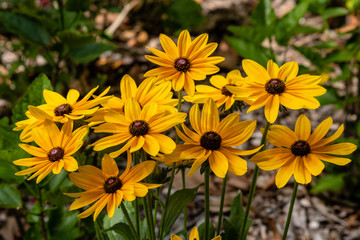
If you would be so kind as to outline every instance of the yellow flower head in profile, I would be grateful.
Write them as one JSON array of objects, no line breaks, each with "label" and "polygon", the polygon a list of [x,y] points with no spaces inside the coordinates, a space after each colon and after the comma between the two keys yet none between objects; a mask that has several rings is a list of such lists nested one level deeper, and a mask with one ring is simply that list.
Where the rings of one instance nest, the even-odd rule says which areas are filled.
[{"label": "yellow flower head in profile", "polygon": [[[191,231],[189,236],[189,240],[200,240],[198,229],[195,225]],[[170,240],[182,240],[181,238],[174,234],[172,234]],[[221,236],[217,236],[217,237],[211,239],[214,240],[220,240],[222,239]]]},{"label": "yellow flower head in profile", "polygon": [[341,135],[344,130],[344,126],[342,124],[335,133],[331,137],[324,138],[333,123],[332,118],[330,117],[321,122],[312,134],[310,120],[303,114],[296,120],[295,132],[284,126],[280,125],[272,125],[267,135],[267,140],[272,144],[278,148],[271,149],[258,153],[249,160],[258,165],[258,167],[264,170],[272,170],[279,169],[276,175],[276,184],[278,188],[283,187],[294,174],[295,181],[302,184],[306,184],[311,182],[312,175],[316,176],[320,174],[324,168],[324,161],[336,164],[342,166],[352,161],[347,158],[338,157],[332,155],[346,155],[350,154],[356,150],[357,146],[351,143],[346,143],[330,144]]},{"label": "yellow flower head in profile", "polygon": [[224,57],[208,57],[214,52],[217,47],[218,43],[207,43],[208,39],[208,34],[203,34],[199,36],[192,41],[189,33],[187,30],[183,30],[180,34],[176,45],[170,38],[163,34],[160,35],[160,42],[164,50],[164,52],[148,47],[148,49],[157,56],[145,55],[146,59],[160,66],[145,73],[144,77],[158,76],[159,81],[168,80],[172,81],[172,87],[175,91],[179,91],[183,88],[191,97],[195,91],[195,85],[194,80],[203,80],[207,77],[205,76],[213,74],[219,71],[219,68],[214,65],[224,61]]},{"label": "yellow flower head in profile", "polygon": [[37,172],[27,179],[30,180],[38,176],[36,183],[38,183],[50,173],[59,174],[62,168],[70,172],[78,170],[78,163],[72,156],[83,144],[83,139],[88,132],[88,126],[83,126],[72,132],[73,126],[73,121],[69,121],[65,123],[60,131],[56,125],[51,121],[46,120],[43,128],[39,127],[33,129],[32,135],[35,142],[39,147],[25,144],[19,144],[20,147],[33,156],[33,157],[16,160],[13,163],[17,165],[31,167],[27,169],[17,172],[16,175],[26,175],[35,172]]},{"label": "yellow flower head in profile", "polygon": [[37,107],[42,110],[46,113],[53,118],[53,121],[63,123],[68,121],[69,119],[74,120],[78,120],[90,115],[94,114],[97,110],[96,106],[108,100],[112,96],[103,96],[109,91],[110,87],[109,87],[98,96],[91,100],[89,99],[97,89],[99,87],[96,87],[86,94],[84,98],[78,101],[80,94],[76,89],[70,89],[68,93],[66,99],[58,93],[44,89],[43,93],[46,103]]},{"label": "yellow flower head in profile", "polygon": [[124,109],[124,114],[113,111],[108,113],[104,118],[106,122],[99,126],[94,128],[95,133],[96,132],[114,133],[112,135],[105,137],[93,143],[95,151],[100,151],[104,149],[126,143],[120,149],[114,152],[110,153],[110,156],[115,158],[128,149],[132,152],[142,149],[152,156],[156,156],[160,152],[168,154],[175,150],[176,145],[171,138],[161,133],[176,125],[185,121],[186,113],[173,113],[166,111],[158,111],[158,105],[154,102],[145,105],[143,109],[141,109],[140,105],[134,98],[130,98],[125,104]]},{"label": "yellow flower head in profile", "polygon": [[119,113],[123,113],[123,109],[126,101],[133,97],[143,108],[147,103],[153,102],[157,102],[159,108],[162,108],[170,111],[175,112],[175,107],[178,101],[177,99],[173,99],[173,94],[171,90],[171,82],[166,82],[159,84],[155,84],[155,77],[147,78],[141,82],[141,84],[137,87],[136,83],[133,78],[126,74],[123,77],[120,82],[120,88],[121,98],[113,96],[106,103],[101,104],[104,108],[99,109],[93,116],[86,121],[93,123],[90,125],[95,125],[104,122],[104,116],[108,113],[110,109]]},{"label": "yellow flower head in profile", "polygon": [[128,159],[127,166],[124,172],[119,177],[119,169],[114,159],[107,154],[105,154],[102,160],[102,170],[96,167],[89,165],[80,166],[77,172],[69,174],[70,180],[78,187],[85,190],[84,192],[74,193],[64,193],[71,197],[79,197],[71,205],[69,210],[73,210],[78,209],[95,202],[93,205],[79,215],[80,218],[85,218],[94,213],[94,222],[105,206],[107,206],[107,212],[109,219],[114,215],[115,207],[118,207],[121,203],[123,199],[127,201],[134,201],[138,197],[143,197],[148,193],[148,189],[159,187],[162,184],[154,184],[140,183],[140,181],[147,177],[153,170],[155,166],[155,161],[145,161],[131,168],[131,155],[128,151]]},{"label": "yellow flower head in profile", "polygon": [[323,95],[327,90],[319,85],[319,84],[322,79],[321,76],[314,76],[307,74],[297,76],[299,68],[297,62],[290,62],[286,63],[279,68],[279,66],[271,60],[268,61],[267,70],[259,64],[246,58],[242,63],[244,71],[247,74],[248,84],[245,88],[234,87],[230,86],[228,89],[233,93],[240,97],[248,97],[254,100],[247,112],[251,112],[264,106],[264,110],[265,116],[268,122],[273,123],[277,118],[280,104],[290,109],[299,109],[303,108],[310,109],[317,109],[321,104],[313,97]]},{"label": "yellow flower head in profile", "polygon": [[260,147],[253,150],[240,150],[234,147],[242,144],[250,138],[256,127],[256,121],[247,121],[239,122],[240,118],[240,113],[233,113],[225,117],[220,123],[218,109],[213,99],[208,98],[203,107],[201,118],[198,104],[195,104],[190,110],[189,116],[191,125],[195,132],[192,131],[183,124],[182,125],[184,133],[177,129],[178,136],[186,143],[177,146],[173,153],[165,157],[166,161],[175,162],[184,159],[195,159],[190,170],[189,177],[208,159],[211,170],[219,177],[224,178],[228,170],[237,175],[243,175],[247,170],[247,161],[236,155],[249,155],[258,151]]},{"label": "yellow flower head in profile", "polygon": [[210,78],[210,82],[214,87],[206,85],[197,85],[195,94],[192,96],[184,96],[184,99],[189,102],[198,103],[204,103],[210,96],[216,103],[218,108],[225,104],[225,110],[228,110],[234,104],[235,100],[243,100],[248,101],[246,97],[246,99],[237,98],[236,95],[231,92],[226,88],[229,86],[233,86],[244,87],[246,79],[242,77],[239,70],[233,70],[227,74],[226,78],[220,75],[215,75]]}]

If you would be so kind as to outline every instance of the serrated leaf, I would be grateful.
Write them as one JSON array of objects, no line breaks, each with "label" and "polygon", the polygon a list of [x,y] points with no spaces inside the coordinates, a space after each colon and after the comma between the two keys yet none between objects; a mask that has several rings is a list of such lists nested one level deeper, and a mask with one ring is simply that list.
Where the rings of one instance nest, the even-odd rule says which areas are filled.
[{"label": "serrated leaf", "polygon": [[170,197],[167,206],[166,214],[164,217],[164,228],[163,226],[164,235],[168,234],[171,228],[183,210],[186,205],[194,200],[197,192],[198,188],[195,188],[191,189],[182,189],[177,191],[173,194]]},{"label": "serrated leaf", "polygon": [[25,38],[35,43],[44,45],[48,44],[51,38],[50,34],[47,30],[40,22],[33,18],[23,15],[8,11],[0,11],[0,20],[5,27],[8,31]]},{"label": "serrated leaf", "polygon": [[265,48],[260,45],[254,43],[243,39],[227,36],[225,36],[225,38],[230,45],[235,49],[238,54],[244,58],[252,59],[253,60],[264,66],[266,66],[267,63],[269,59],[273,59],[275,62],[276,60],[274,56],[269,49]]},{"label": "serrated leaf", "polygon": [[9,184],[0,184],[0,207],[5,208],[18,208],[22,206],[22,202],[21,198],[20,193],[16,188]]},{"label": "serrated leaf", "polygon": [[336,191],[340,190],[344,187],[345,183],[343,177],[344,179],[344,174],[331,174],[318,178],[316,183],[314,187],[311,188],[310,192],[314,194],[317,193],[330,190],[332,191]]},{"label": "serrated leaf", "polygon": [[275,34],[277,42],[281,45],[286,46],[291,37],[299,24],[299,20],[304,16],[308,8],[309,4],[309,0],[302,0],[295,8],[288,13],[277,22]]},{"label": "serrated leaf", "polygon": [[95,59],[101,55],[103,53],[107,51],[113,50],[116,48],[113,44],[102,42],[93,42],[95,43],[90,43],[70,50],[70,56],[74,62],[79,63],[84,63],[89,62]]},{"label": "serrated leaf", "polygon": [[12,121],[13,122],[15,123],[19,121],[23,120],[27,118],[25,114],[25,113],[28,109],[29,104],[30,105],[37,106],[42,104],[46,102],[45,101],[43,97],[43,91],[44,89],[53,90],[52,86],[50,81],[46,75],[42,73],[31,83],[27,91],[21,98],[15,106],[13,110]]}]

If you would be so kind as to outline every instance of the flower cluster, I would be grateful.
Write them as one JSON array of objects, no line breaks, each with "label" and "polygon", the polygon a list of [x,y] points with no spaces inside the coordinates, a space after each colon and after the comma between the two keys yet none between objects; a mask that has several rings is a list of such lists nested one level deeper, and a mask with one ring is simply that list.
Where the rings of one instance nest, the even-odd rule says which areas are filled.
[{"label": "flower cluster", "polygon": [[[253,155],[249,160],[264,170],[272,170],[279,169],[276,176],[276,185],[280,188],[284,186],[293,174],[296,182],[303,184],[310,183],[312,175],[318,176],[324,168],[323,161],[341,165],[349,163],[351,159],[334,156],[351,154],[357,147],[351,143],[332,143],[340,136],[344,129],[342,125],[331,137],[325,137],[332,124],[332,118],[325,119],[311,134],[311,122],[304,114],[300,115],[295,125],[295,132],[283,125],[271,125],[277,120],[280,108],[297,109],[316,109],[321,105],[315,97],[325,94],[326,89],[319,85],[322,77],[306,74],[298,75],[299,66],[296,62],[286,63],[280,67],[270,59],[266,68],[251,60],[246,59],[242,61],[243,73],[238,70],[230,71],[226,76],[218,75],[211,76],[210,83],[214,86],[196,85],[194,81],[203,80],[219,71],[217,64],[223,61],[224,57],[210,56],[217,48],[217,43],[208,43],[208,34],[203,34],[192,40],[187,30],[181,32],[176,45],[169,37],[160,34],[160,41],[164,51],[148,48],[154,55],[145,55],[146,59],[160,66],[145,73],[145,78],[139,86],[129,75],[125,75],[120,82],[121,97],[107,96],[109,87],[98,95],[94,95],[97,87],[91,90],[79,101],[80,93],[73,89],[68,91],[66,98],[55,92],[44,89],[43,94],[46,104],[38,106],[29,106],[26,115],[28,119],[16,123],[16,131],[21,131],[20,140],[29,143],[34,141],[37,146],[21,143],[20,147],[33,157],[16,160],[14,164],[30,168],[19,171],[16,175],[25,175],[34,173],[28,180],[37,177],[36,183],[40,183],[49,173],[59,174],[63,168],[70,173],[69,177],[73,184],[85,191],[65,194],[76,199],[70,206],[70,211],[92,205],[77,216],[84,218],[93,214],[94,221],[107,205],[107,214],[110,219],[123,200],[132,202],[137,198],[146,196],[150,189],[160,187],[161,184],[150,183],[149,177],[158,162],[146,160],[150,158],[157,159],[169,166],[180,167],[185,163],[191,166],[189,177],[201,167],[209,169],[218,177],[225,178],[228,172],[241,176],[247,172],[247,160],[241,156]],[[245,150],[249,144],[244,144],[250,139],[256,128],[257,122],[251,120],[241,121],[236,106],[249,106],[247,113],[263,107],[268,126],[263,132],[265,139],[277,148],[263,150],[264,144]],[[73,156],[83,145],[89,130],[101,137],[92,143],[93,150],[105,152],[101,161],[102,169],[91,165],[78,166],[78,162]],[[183,100],[193,104],[188,114],[189,124],[186,123],[188,113],[180,112]],[[119,175],[120,156],[127,154],[126,169]],[[190,234],[190,239],[199,239],[198,229],[194,228]],[[168,133],[174,126],[178,137],[176,142]],[[172,235],[171,240],[180,239],[177,235]],[[176,91],[179,99],[172,98]],[[182,98],[183,90],[188,94]],[[144,199],[144,207],[148,203]]]}]

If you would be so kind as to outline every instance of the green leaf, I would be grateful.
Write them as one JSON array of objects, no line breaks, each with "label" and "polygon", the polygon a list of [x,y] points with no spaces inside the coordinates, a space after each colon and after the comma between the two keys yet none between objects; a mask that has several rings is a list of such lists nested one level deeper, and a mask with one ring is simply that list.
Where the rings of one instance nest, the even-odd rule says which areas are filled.
[{"label": "green leaf", "polygon": [[344,178],[344,174],[331,174],[318,178],[315,186],[311,188],[310,192],[314,194],[329,190],[333,191],[337,191],[342,189],[345,185]]},{"label": "green leaf", "polygon": [[232,223],[226,219],[224,217],[223,222],[223,224],[224,232],[221,234],[222,240],[231,240],[238,239],[239,237],[239,229],[236,229]]},{"label": "green leaf", "polygon": [[272,7],[271,0],[260,0],[253,12],[250,19],[251,23],[255,25],[256,26],[263,26],[268,28],[268,31],[271,35],[272,30],[275,26],[276,16],[274,11]]},{"label": "green leaf", "polygon": [[134,238],[130,229],[129,225],[124,223],[118,223],[114,225],[110,228],[103,231],[105,232],[110,231],[114,231],[120,235],[121,237],[121,239],[128,240],[133,240]]},{"label": "green leaf", "polygon": [[261,44],[268,35],[268,33],[266,27],[261,27],[255,26],[257,27],[249,26],[234,26],[230,25],[228,28],[229,31],[233,33],[236,37],[253,42],[260,46]]},{"label": "green leaf", "polygon": [[11,183],[19,184],[25,181],[26,177],[24,176],[16,176],[15,173],[19,171],[19,168],[12,163],[13,159],[14,160],[20,159],[20,157],[15,157],[15,155],[18,155],[18,152],[23,152],[22,150],[18,149],[16,150],[18,151],[2,150],[0,152],[0,177],[4,182]]},{"label": "green leaf", "polygon": [[335,8],[329,8],[327,9],[323,12],[322,16],[324,20],[334,17],[343,16],[348,14],[348,9],[343,7],[333,7]]},{"label": "green leaf", "polygon": [[50,34],[44,26],[40,22],[33,18],[8,11],[0,11],[0,20],[9,32],[11,32],[27,39],[35,43],[44,45],[48,44],[51,38]]},{"label": "green leaf", "polygon": [[42,73],[31,83],[27,91],[21,98],[15,106],[13,110],[12,121],[13,122],[15,123],[19,121],[23,120],[27,118],[25,114],[25,113],[28,109],[29,104],[30,105],[37,106],[45,103],[45,100],[43,98],[43,91],[44,89],[53,90],[52,86],[50,81],[46,75]]},{"label": "green leaf", "polygon": [[305,14],[308,8],[309,4],[309,0],[302,0],[295,8],[280,19],[279,20],[276,26],[275,33],[276,38],[277,42],[281,45],[286,46],[288,42],[293,35],[296,30],[297,26],[299,25],[299,21]]},{"label": "green leaf", "polygon": [[57,35],[62,42],[67,45],[71,49],[79,47],[87,44],[94,43],[96,40],[96,38],[88,33],[81,33],[77,31],[73,30],[66,30],[59,32]]},{"label": "green leaf", "polygon": [[312,47],[303,47],[291,46],[298,51],[314,64],[314,65],[319,67],[320,69],[323,65],[323,58],[321,54],[315,51],[316,50]]},{"label": "green leaf", "polygon": [[[201,239],[205,239],[205,223],[202,223],[199,227],[198,229],[199,233],[199,238]],[[214,227],[210,222],[209,226],[208,239],[212,239],[213,238],[215,234],[215,229]]]},{"label": "green leaf", "polygon": [[337,48],[339,47],[338,43],[333,40],[328,40],[330,41],[322,42],[321,43],[314,46],[314,48],[319,49],[332,49]]},{"label": "green leaf", "polygon": [[95,59],[101,55],[103,53],[107,51],[113,50],[116,48],[115,45],[109,43],[101,42],[98,43],[96,42],[92,43],[80,46],[71,50],[70,51],[70,56],[74,62],[79,63],[84,63],[89,62]]},{"label": "green leaf", "polygon": [[188,29],[194,26],[200,26],[205,22],[205,18],[202,14],[202,10],[201,5],[193,0],[172,0],[169,5],[165,5],[165,12],[166,14],[163,23],[166,28],[175,29],[173,30],[182,29]]},{"label": "green leaf", "polygon": [[22,206],[22,202],[21,198],[20,193],[16,188],[9,184],[0,184],[0,207],[5,208],[18,208]]},{"label": "green leaf", "polygon": [[316,14],[321,15],[323,13],[327,6],[330,0],[311,0],[309,6],[309,11],[313,12],[314,13],[318,13]]},{"label": "green leaf", "polygon": [[296,27],[293,33],[294,35],[299,34],[304,34],[321,33],[323,30],[321,28],[317,28],[310,26],[302,25],[300,25]]},{"label": "green leaf", "polygon": [[[19,138],[19,134],[13,131],[11,127],[8,124],[8,119],[9,118],[5,117],[0,120],[0,149],[9,149],[18,148]],[[1,155],[0,158],[1,160]]]},{"label": "green leaf", "polygon": [[66,3],[66,10],[69,11],[76,11],[76,12],[80,11],[84,11],[89,10],[89,7],[91,3],[91,0],[80,0],[82,1],[76,0],[68,0]]},{"label": "green leaf", "polygon": [[163,226],[164,235],[167,235],[180,214],[181,214],[183,210],[186,205],[194,200],[198,189],[196,186],[196,188],[190,189],[182,189],[177,191],[173,194],[170,196],[167,207],[166,214],[164,217],[164,228]]},{"label": "green leaf", "polygon": [[334,51],[330,53],[324,58],[324,62],[326,63],[341,62],[348,62],[353,58],[356,51],[357,50],[351,49],[343,49],[345,50],[340,50]]},{"label": "green leaf", "polygon": [[243,39],[227,36],[225,36],[225,38],[230,45],[235,49],[238,54],[244,58],[252,59],[253,60],[264,66],[266,66],[267,63],[269,59],[274,59],[272,60],[276,61],[274,56],[272,52],[270,50],[252,42]]},{"label": "green leaf", "polygon": [[79,227],[76,226],[80,221],[78,217],[77,218],[78,211],[66,211],[64,207],[60,207],[61,205],[56,208],[51,209],[49,212],[49,220],[47,224],[50,236],[52,240],[63,240],[61,239],[73,240],[77,239],[84,234]]},{"label": "green leaf", "polygon": [[316,98],[320,103],[321,106],[332,104],[339,104],[340,100],[336,89],[328,86],[327,91],[324,95],[316,97]]}]

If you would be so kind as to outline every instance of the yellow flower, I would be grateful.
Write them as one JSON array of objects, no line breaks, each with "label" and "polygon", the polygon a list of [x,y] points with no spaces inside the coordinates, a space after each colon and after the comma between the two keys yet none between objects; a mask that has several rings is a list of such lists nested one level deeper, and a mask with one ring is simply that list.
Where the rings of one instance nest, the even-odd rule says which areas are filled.
[{"label": "yellow flower", "polygon": [[177,99],[173,99],[173,94],[171,91],[171,82],[166,82],[156,85],[155,82],[155,77],[147,78],[137,87],[136,82],[130,76],[126,74],[120,81],[120,88],[121,98],[114,96],[104,103],[102,105],[104,108],[99,109],[93,116],[93,117],[87,120],[91,125],[95,125],[104,122],[104,116],[108,113],[110,109],[119,113],[123,113],[123,108],[125,103],[128,99],[133,98],[143,107],[148,103],[152,102],[156,102],[159,107],[170,111],[175,112],[175,107],[178,101]]},{"label": "yellow flower", "polygon": [[79,166],[79,172],[69,174],[70,180],[78,187],[85,190],[84,192],[74,193],[64,193],[71,197],[80,197],[72,203],[69,210],[73,210],[78,209],[95,202],[93,205],[79,215],[80,218],[85,218],[94,213],[93,219],[95,220],[106,205],[109,219],[114,215],[115,207],[118,207],[123,199],[127,201],[134,201],[138,197],[143,197],[148,193],[148,189],[159,187],[162,184],[154,184],[140,183],[140,181],[147,177],[153,170],[155,166],[155,161],[146,161],[139,164],[130,169],[131,163],[131,155],[128,151],[128,159],[127,166],[124,172],[119,176],[119,170],[115,160],[107,154],[105,154],[102,160],[102,170],[90,165]]},{"label": "yellow flower", "polygon": [[20,144],[19,146],[34,157],[21,159],[14,161],[14,164],[27,167],[32,166],[31,168],[17,172],[16,175],[26,175],[35,172],[37,172],[27,179],[30,180],[38,176],[36,183],[38,183],[52,171],[55,174],[59,174],[62,168],[69,172],[78,170],[78,163],[72,156],[83,144],[83,139],[88,132],[88,126],[83,126],[72,132],[73,126],[73,121],[69,121],[65,123],[60,131],[56,125],[52,121],[46,120],[44,123],[44,127],[34,128],[32,135],[35,142],[40,147],[24,144]]},{"label": "yellow flower", "polygon": [[[200,240],[199,235],[199,233],[197,228],[195,225],[191,231],[189,236],[189,240]],[[172,234],[170,240],[182,240],[181,238],[174,234]],[[220,240],[222,239],[221,236],[218,236],[212,239],[213,240]]]},{"label": "yellow flower", "polygon": [[276,176],[276,184],[278,188],[283,187],[294,174],[295,181],[302,184],[306,184],[311,181],[312,175],[316,176],[320,174],[325,166],[322,161],[333,163],[342,166],[350,162],[350,159],[338,157],[332,155],[347,155],[356,150],[357,146],[351,143],[346,143],[330,144],[341,135],[344,129],[343,124],[331,137],[324,138],[333,123],[332,118],[330,117],[321,122],[311,135],[311,121],[303,113],[297,120],[295,127],[295,132],[284,126],[280,125],[272,125],[267,135],[267,140],[272,144],[278,148],[271,149],[258,153],[249,160],[258,165],[258,167],[264,170],[270,170],[279,169]]},{"label": "yellow flower", "polygon": [[247,161],[236,155],[249,155],[258,151],[261,147],[251,150],[240,150],[234,147],[242,144],[248,140],[254,131],[256,126],[256,121],[247,121],[239,122],[240,117],[239,113],[233,113],[224,118],[220,123],[219,118],[219,112],[213,99],[208,98],[204,105],[201,118],[198,104],[195,104],[190,110],[189,116],[191,125],[195,132],[192,131],[182,124],[184,133],[177,129],[178,136],[185,142],[183,145],[178,145],[172,154],[165,156],[166,160],[170,162],[175,162],[184,159],[195,159],[190,170],[189,177],[208,159],[212,171],[219,177],[224,178],[228,170],[237,175],[243,175],[247,170]]},{"label": "yellow flower", "polygon": [[93,114],[97,111],[98,107],[96,106],[108,100],[111,96],[103,97],[109,91],[110,87],[109,87],[98,96],[91,100],[89,99],[97,89],[99,87],[96,87],[89,92],[84,98],[78,101],[80,94],[76,89],[70,89],[68,93],[66,98],[59,94],[55,92],[44,89],[43,93],[46,103],[37,107],[44,111],[53,118],[53,121],[65,123],[70,119],[73,120],[77,120]]},{"label": "yellow flower", "polygon": [[279,69],[278,65],[271,60],[268,61],[267,70],[257,63],[251,60],[247,59],[242,62],[244,71],[247,75],[248,85],[242,88],[229,86],[228,89],[239,97],[248,97],[254,100],[247,112],[251,112],[264,106],[265,118],[272,124],[277,118],[280,104],[290,109],[299,109],[303,108],[310,109],[317,109],[321,104],[313,97],[323,95],[326,91],[326,89],[318,85],[321,80],[321,76],[314,76],[307,74],[297,76],[298,72],[298,64],[295,62],[289,62],[283,65]]},{"label": "yellow flower", "polygon": [[210,82],[214,87],[206,85],[197,85],[195,94],[192,96],[184,96],[184,99],[189,102],[198,103],[204,103],[210,96],[216,103],[218,108],[224,104],[225,104],[225,110],[228,110],[234,104],[235,100],[244,100],[248,103],[248,98],[244,99],[236,97],[236,95],[230,92],[227,88],[229,86],[233,86],[244,87],[246,79],[242,77],[239,70],[233,70],[227,74],[226,78],[220,75],[215,75],[210,78]]},{"label": "yellow flower", "polygon": [[148,48],[155,56],[145,55],[146,59],[160,66],[145,73],[144,77],[158,76],[159,81],[166,80],[172,80],[172,87],[175,91],[179,91],[183,88],[191,97],[195,91],[195,85],[194,80],[203,80],[207,77],[205,76],[213,74],[219,71],[219,69],[215,64],[225,61],[223,57],[209,57],[215,50],[217,46],[217,43],[211,43],[207,44],[208,38],[208,34],[203,34],[199,36],[192,41],[188,31],[185,30],[180,33],[176,47],[175,43],[170,38],[163,34],[160,35],[160,41],[163,48],[164,52],[152,48]]},{"label": "yellow flower", "polygon": [[94,128],[94,132],[100,132],[113,133],[113,135],[105,137],[93,143],[95,152],[124,143],[126,144],[119,150],[110,153],[110,156],[115,158],[125,151],[130,148],[130,152],[136,151],[142,148],[150,155],[155,156],[160,152],[169,154],[174,150],[176,146],[173,140],[169,137],[160,133],[176,125],[185,121],[186,113],[171,113],[167,111],[158,111],[158,105],[154,102],[145,105],[143,109],[141,109],[139,103],[134,98],[130,98],[125,104],[124,109],[124,114],[113,111],[104,116],[106,123]]}]

